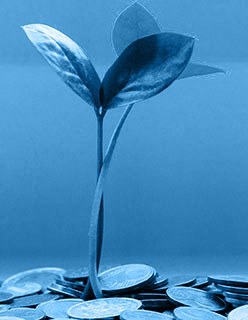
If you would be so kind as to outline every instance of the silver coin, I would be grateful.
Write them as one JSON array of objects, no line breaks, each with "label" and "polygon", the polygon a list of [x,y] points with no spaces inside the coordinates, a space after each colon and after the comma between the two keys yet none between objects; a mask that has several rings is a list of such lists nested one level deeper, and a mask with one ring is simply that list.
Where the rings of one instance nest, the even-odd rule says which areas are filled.
[{"label": "silver coin", "polygon": [[0,304],[0,312],[8,310],[10,307],[10,305],[6,304]]},{"label": "silver coin", "polygon": [[171,307],[172,304],[170,300],[168,299],[142,299],[142,306],[144,309],[153,310],[163,310],[163,311],[168,308]]},{"label": "silver coin", "polygon": [[11,285],[6,285],[4,288],[4,290],[13,294],[15,298],[18,297],[26,296],[34,294],[40,292],[42,288],[40,284],[36,283],[27,282],[25,283],[18,283]]},{"label": "silver coin", "polygon": [[129,297],[140,300],[145,299],[165,299],[167,298],[166,294],[152,293],[145,293],[147,292],[143,293],[130,294]]},{"label": "silver coin", "polygon": [[142,288],[140,291],[142,290],[142,292],[146,292],[150,293],[152,292],[158,294],[165,294],[167,289],[169,288],[168,285],[165,285],[165,286],[157,288],[150,289],[152,288],[146,287]]},{"label": "silver coin", "polygon": [[105,271],[99,275],[99,280],[103,291],[108,292],[114,293],[129,292],[143,287],[150,283],[154,279],[156,272],[152,267],[146,265],[138,264],[127,264],[129,265],[124,265],[113,268]]},{"label": "silver coin", "polygon": [[154,282],[149,285],[149,288],[153,289],[160,288],[166,285],[167,285],[168,281],[168,278],[164,276],[158,275],[156,275],[155,278]]},{"label": "silver coin", "polygon": [[26,320],[23,318],[15,317],[1,316],[0,315],[0,320]]},{"label": "silver coin", "polygon": [[225,301],[233,305],[234,306],[238,306],[247,305],[248,303],[248,301],[246,300],[237,299],[233,298],[225,297]]},{"label": "silver coin", "polygon": [[22,318],[26,320],[39,320],[44,319],[45,315],[44,313],[38,310],[29,308],[14,308],[16,309],[12,309],[2,312],[1,311],[1,316],[9,316]]},{"label": "silver coin", "polygon": [[174,312],[175,318],[178,320],[223,320],[227,319],[226,317],[219,314],[205,309],[190,307],[179,307],[174,310]]},{"label": "silver coin", "polygon": [[200,289],[198,289],[187,287],[174,287],[168,289],[167,292],[168,297],[176,304],[207,309],[213,311],[221,311],[226,309],[226,305],[224,301],[220,298],[217,296],[213,294],[211,294]]},{"label": "silver coin", "polygon": [[21,297],[13,299],[15,300],[10,304],[11,308],[28,307],[35,307],[43,302],[45,302],[55,300],[59,298],[59,297],[60,296],[48,293],[46,294],[37,294],[29,296]]},{"label": "silver coin", "polygon": [[218,289],[215,284],[212,284],[204,288],[203,289],[203,290],[209,293],[215,294],[218,295],[222,295],[222,290]]},{"label": "silver coin", "polygon": [[75,281],[75,282],[64,280],[57,279],[55,282],[56,284],[61,285],[65,287],[68,287],[76,290],[81,291],[83,292],[85,288],[85,286],[83,282]]},{"label": "silver coin", "polygon": [[198,277],[197,276],[196,281],[192,286],[194,288],[202,289],[203,288],[207,287],[210,283],[209,279],[207,278],[209,277]]},{"label": "silver coin", "polygon": [[248,287],[248,276],[246,275],[217,275],[213,276],[210,276],[208,277],[210,281],[215,283],[227,285],[244,287]]},{"label": "silver coin", "polygon": [[18,283],[34,282],[40,284],[44,290],[53,282],[58,278],[62,278],[63,274],[64,274],[65,270],[60,268],[54,268],[46,267],[44,268],[38,268],[25,271],[12,276],[5,280],[2,285],[3,288],[6,287],[12,286]]},{"label": "silver coin", "polygon": [[228,320],[244,320],[248,319],[248,305],[244,305],[246,306],[242,306],[235,309],[231,311],[228,315]]},{"label": "silver coin", "polygon": [[83,282],[87,281],[88,277],[88,268],[77,268],[79,269],[74,269],[66,270],[63,276],[65,280],[73,282],[78,281],[83,281]]},{"label": "silver coin", "polygon": [[167,316],[168,320],[175,319],[174,316],[174,315],[173,311],[169,310],[166,310],[162,313]]},{"label": "silver coin", "polygon": [[247,305],[248,303],[248,295],[244,294],[241,294],[229,292],[224,291],[223,294],[224,296],[228,298],[232,298],[240,300],[247,300]]},{"label": "silver coin", "polygon": [[216,284],[216,287],[221,290],[224,291],[236,293],[243,294],[248,294],[248,288],[240,287],[229,286],[229,285]]},{"label": "silver coin", "polygon": [[181,275],[177,276],[173,276],[168,278],[168,287],[183,286],[189,286],[193,285],[196,281],[196,277],[188,275]]},{"label": "silver coin", "polygon": [[67,313],[69,317],[81,319],[103,319],[115,317],[118,317],[123,311],[130,310],[130,311],[139,309],[143,304],[138,300],[133,299],[129,298],[103,298],[101,299],[97,299],[83,302],[83,303],[74,306],[69,309]]},{"label": "silver coin", "polygon": [[164,293],[169,287],[182,286],[191,286],[195,284],[196,282],[196,277],[188,275],[181,275],[177,276],[172,276],[168,278],[168,282],[165,286],[154,289],[152,290],[160,293]]},{"label": "silver coin", "polygon": [[141,310],[131,311],[127,310],[129,311],[125,311],[120,314],[120,320],[143,320],[147,319],[162,320],[166,320],[168,319],[167,316],[161,313],[153,311]]},{"label": "silver coin", "polygon": [[13,301],[14,297],[14,295],[12,293],[5,291],[1,289],[0,292],[0,303],[9,303]]},{"label": "silver coin", "polygon": [[48,290],[55,293],[62,294],[66,296],[68,296],[74,298],[80,298],[84,292],[76,290],[71,288],[59,285],[55,283],[54,283],[49,286],[48,285]]},{"label": "silver coin", "polygon": [[37,305],[36,308],[37,309],[43,312],[44,314],[44,310],[45,306],[53,302],[54,301],[46,301],[48,302],[43,302]]},{"label": "silver coin", "polygon": [[84,301],[81,299],[62,299],[50,303],[45,306],[44,305],[43,311],[49,319],[50,318],[68,318],[67,313],[68,309],[73,306],[77,304],[81,303]]}]

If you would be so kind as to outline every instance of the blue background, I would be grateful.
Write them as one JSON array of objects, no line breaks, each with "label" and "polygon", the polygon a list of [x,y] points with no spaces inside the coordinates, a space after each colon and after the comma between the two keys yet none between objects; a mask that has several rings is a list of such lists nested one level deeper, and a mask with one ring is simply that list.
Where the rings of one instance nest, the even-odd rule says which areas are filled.
[{"label": "blue background", "polygon": [[[113,160],[106,188],[106,214],[103,262],[114,264],[125,262],[145,262],[158,266],[168,273],[236,272],[246,270],[248,241],[247,233],[248,219],[248,97],[247,93],[248,59],[248,3],[244,0],[218,0],[212,1],[196,0],[143,0],[143,4],[156,15],[162,29],[194,35],[198,38],[192,60],[222,67],[228,71],[226,75],[214,75],[177,81],[163,93],[147,101],[136,105],[125,124]],[[94,111],[65,85],[37,52],[19,26],[31,23],[45,23],[60,30],[79,43],[86,51],[101,76],[116,58],[111,43],[111,30],[116,17],[131,1],[72,0],[68,1],[54,0],[1,0],[0,21],[1,48],[0,53],[0,238],[1,272],[5,274],[34,266],[47,265],[75,266],[87,264],[89,218],[96,177],[96,125]],[[123,110],[113,110],[108,113],[105,123],[105,140],[106,144]]]}]

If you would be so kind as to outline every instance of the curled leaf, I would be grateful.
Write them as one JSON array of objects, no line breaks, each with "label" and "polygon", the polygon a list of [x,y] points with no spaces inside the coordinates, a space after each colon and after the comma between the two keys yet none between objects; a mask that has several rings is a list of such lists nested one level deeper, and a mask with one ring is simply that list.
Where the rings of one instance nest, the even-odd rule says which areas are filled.
[{"label": "curled leaf", "polygon": [[223,69],[206,65],[193,63],[189,63],[185,69],[182,73],[178,78],[178,80],[190,77],[208,75],[208,74],[219,73],[225,73],[225,71]]},{"label": "curled leaf", "polygon": [[172,33],[159,33],[135,41],[126,48],[107,72],[103,80],[100,92],[102,106],[107,109],[119,107],[138,102],[144,100],[157,94],[172,84],[175,79],[182,73],[189,61],[193,50],[194,43],[194,39],[188,36]]},{"label": "curled leaf", "polygon": [[136,2],[122,11],[116,19],[114,25],[112,32],[112,39],[113,45],[118,56],[129,44],[138,39],[154,34],[162,32],[161,31],[155,18],[145,7],[138,2]]},{"label": "curled leaf", "polygon": [[98,109],[100,107],[99,94],[99,90],[101,82],[93,66],[81,48],[67,36],[55,29],[45,25],[39,24],[31,24],[23,27],[26,34],[35,47],[55,70],[65,83],[84,100]]}]

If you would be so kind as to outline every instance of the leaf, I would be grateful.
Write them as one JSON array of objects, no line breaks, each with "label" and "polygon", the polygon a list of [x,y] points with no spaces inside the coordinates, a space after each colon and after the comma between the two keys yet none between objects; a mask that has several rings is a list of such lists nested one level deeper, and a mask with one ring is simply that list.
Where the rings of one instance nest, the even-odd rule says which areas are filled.
[{"label": "leaf", "polygon": [[138,2],[136,2],[122,11],[116,19],[114,25],[112,33],[112,39],[113,45],[118,56],[129,44],[138,39],[154,34],[162,32],[161,31],[155,18],[145,7]]},{"label": "leaf", "polygon": [[115,108],[138,102],[144,100],[157,94],[172,84],[175,79],[182,73],[190,59],[193,49],[194,39],[191,37],[173,33],[159,33],[161,34],[152,35],[135,41],[126,48],[107,72],[103,80],[100,92],[100,96],[102,105],[105,109]]},{"label": "leaf", "polygon": [[81,48],[67,36],[55,29],[45,25],[37,24],[31,24],[23,27],[26,34],[35,47],[55,70],[65,83],[84,100],[98,109],[100,106],[99,95],[99,91],[101,83],[99,78],[93,66]]},{"label": "leaf", "polygon": [[[130,44],[134,41],[147,36],[158,33],[162,32],[162,31],[157,22],[155,17],[142,5],[138,2],[135,3],[123,10],[117,18],[114,24],[112,35],[112,42],[114,47],[117,54],[118,55]],[[200,64],[193,63],[189,63],[183,72],[178,78],[178,80],[185,78],[196,76],[201,76],[216,73],[225,73],[225,71],[219,68],[209,66]]]},{"label": "leaf", "polygon": [[185,69],[182,73],[178,78],[177,80],[183,79],[185,78],[197,76],[201,76],[216,73],[225,73],[225,71],[223,69],[206,65],[193,63],[189,63]]}]

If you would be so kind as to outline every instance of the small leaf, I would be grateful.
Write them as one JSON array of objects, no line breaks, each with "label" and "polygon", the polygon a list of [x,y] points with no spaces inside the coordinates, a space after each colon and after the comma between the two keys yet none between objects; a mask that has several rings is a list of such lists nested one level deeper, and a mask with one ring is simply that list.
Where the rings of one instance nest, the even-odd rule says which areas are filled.
[{"label": "small leaf", "polygon": [[178,78],[177,80],[183,79],[185,78],[197,76],[201,76],[216,73],[225,73],[225,71],[223,69],[206,65],[193,63],[189,63],[185,69],[182,73]]},{"label": "small leaf", "polygon": [[82,49],[77,44],[64,34],[55,29],[45,25],[37,24],[23,26],[23,28],[28,37],[37,49],[54,69],[67,85],[84,100],[98,109],[100,107],[99,92],[101,82],[94,68]]},{"label": "small leaf", "polygon": [[156,20],[152,14],[143,6],[140,3],[136,2],[122,11],[116,19],[114,25],[112,33],[112,39],[113,45],[118,56],[128,45],[129,45],[136,40],[153,34],[160,33],[161,31]]},{"label": "small leaf", "polygon": [[101,101],[104,108],[114,108],[138,102],[144,100],[157,94],[166,88],[182,73],[190,59],[193,49],[194,39],[188,36],[171,33],[161,33],[153,35],[137,40],[127,47],[107,72],[103,80],[100,92]]}]

